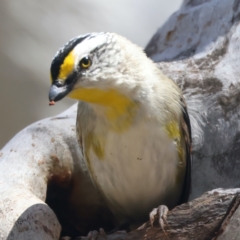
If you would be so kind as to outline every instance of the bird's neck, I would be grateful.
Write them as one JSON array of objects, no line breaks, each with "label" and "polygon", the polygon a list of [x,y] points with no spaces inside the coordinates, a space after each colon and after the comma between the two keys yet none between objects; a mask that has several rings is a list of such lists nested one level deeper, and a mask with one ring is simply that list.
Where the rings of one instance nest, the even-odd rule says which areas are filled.
[{"label": "bird's neck", "polygon": [[133,122],[135,118],[138,108],[138,103],[129,97],[121,93],[117,90],[113,89],[109,89],[105,90],[97,88],[80,88],[73,91],[70,95],[70,97],[89,103],[91,105],[97,116],[105,118],[109,123],[115,131],[121,132],[129,128]]}]

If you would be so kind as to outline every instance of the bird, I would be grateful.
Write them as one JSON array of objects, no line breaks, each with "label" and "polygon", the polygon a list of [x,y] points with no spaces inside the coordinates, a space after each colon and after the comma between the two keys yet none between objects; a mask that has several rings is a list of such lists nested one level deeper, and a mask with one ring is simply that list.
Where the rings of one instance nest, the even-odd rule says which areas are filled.
[{"label": "bird", "polygon": [[51,105],[67,96],[74,99],[78,100],[78,109],[76,123],[76,136],[84,157],[84,163],[94,185],[101,194],[120,225],[144,223],[149,217],[149,213],[159,206],[165,206],[170,209],[180,204],[188,201],[191,187],[191,126],[186,103],[183,95],[180,89],[173,80],[164,75],[154,62],[147,57],[143,49],[118,34],[109,32],[98,32],[77,36],[69,41],[57,52],[52,61],[50,69],[51,83],[49,94],[49,104]]}]

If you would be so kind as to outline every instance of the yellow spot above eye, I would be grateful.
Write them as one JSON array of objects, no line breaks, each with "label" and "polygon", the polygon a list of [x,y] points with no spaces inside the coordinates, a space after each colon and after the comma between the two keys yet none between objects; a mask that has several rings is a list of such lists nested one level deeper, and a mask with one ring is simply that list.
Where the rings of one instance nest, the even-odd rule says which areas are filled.
[{"label": "yellow spot above eye", "polygon": [[68,77],[71,72],[73,71],[74,67],[75,57],[74,59],[73,51],[72,51],[65,57],[64,61],[61,66],[60,69],[58,78],[64,80]]}]

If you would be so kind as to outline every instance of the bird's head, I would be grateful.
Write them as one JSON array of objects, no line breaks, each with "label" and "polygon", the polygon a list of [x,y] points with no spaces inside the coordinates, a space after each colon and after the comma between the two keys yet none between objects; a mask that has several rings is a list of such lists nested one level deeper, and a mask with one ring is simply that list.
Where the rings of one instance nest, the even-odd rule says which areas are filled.
[{"label": "bird's head", "polygon": [[[146,58],[146,57],[142,50],[125,39],[113,33],[92,33],[77,37],[71,40],[58,51],[53,60],[51,66],[51,77],[52,85],[50,89],[49,96],[50,102],[54,101],[59,101],[67,95],[72,98],[92,103],[99,103],[104,105],[107,102],[111,101],[111,97],[122,94],[120,86],[125,82],[129,86],[134,87],[135,85],[133,79],[139,71],[134,65],[136,62],[131,59],[137,55],[136,59]],[[123,86],[124,91],[129,87]],[[132,68],[136,72],[130,72]],[[133,76],[131,81],[129,75]],[[135,62],[132,66],[131,62]],[[130,52],[128,48],[130,45]],[[136,50],[138,54],[135,54]]]}]

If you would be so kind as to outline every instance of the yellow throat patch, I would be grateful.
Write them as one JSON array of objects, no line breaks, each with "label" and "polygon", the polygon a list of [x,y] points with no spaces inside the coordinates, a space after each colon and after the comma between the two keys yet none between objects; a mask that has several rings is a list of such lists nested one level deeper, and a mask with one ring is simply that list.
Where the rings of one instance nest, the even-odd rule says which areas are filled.
[{"label": "yellow throat patch", "polygon": [[[138,104],[133,101],[129,98],[115,90],[111,89],[105,90],[94,88],[79,88],[72,91],[69,95],[72,98],[87,102],[93,104],[99,105],[103,107],[104,114],[110,125],[110,129],[116,132],[120,133],[126,131],[133,123],[136,113]],[[88,163],[89,171],[93,174],[89,155],[91,150],[92,150],[99,160],[103,160],[105,153],[104,149],[105,149],[106,140],[104,135],[99,135],[94,132],[90,131],[84,138],[85,150],[86,159]]]},{"label": "yellow throat patch", "polygon": [[109,122],[110,122],[113,129],[118,132],[121,132],[129,128],[133,122],[134,118],[136,114],[137,107],[137,103],[133,101],[133,100],[113,89],[106,90],[94,88],[79,88],[72,91],[69,95],[69,97],[90,103],[95,104],[106,107],[104,110],[105,115]]}]

